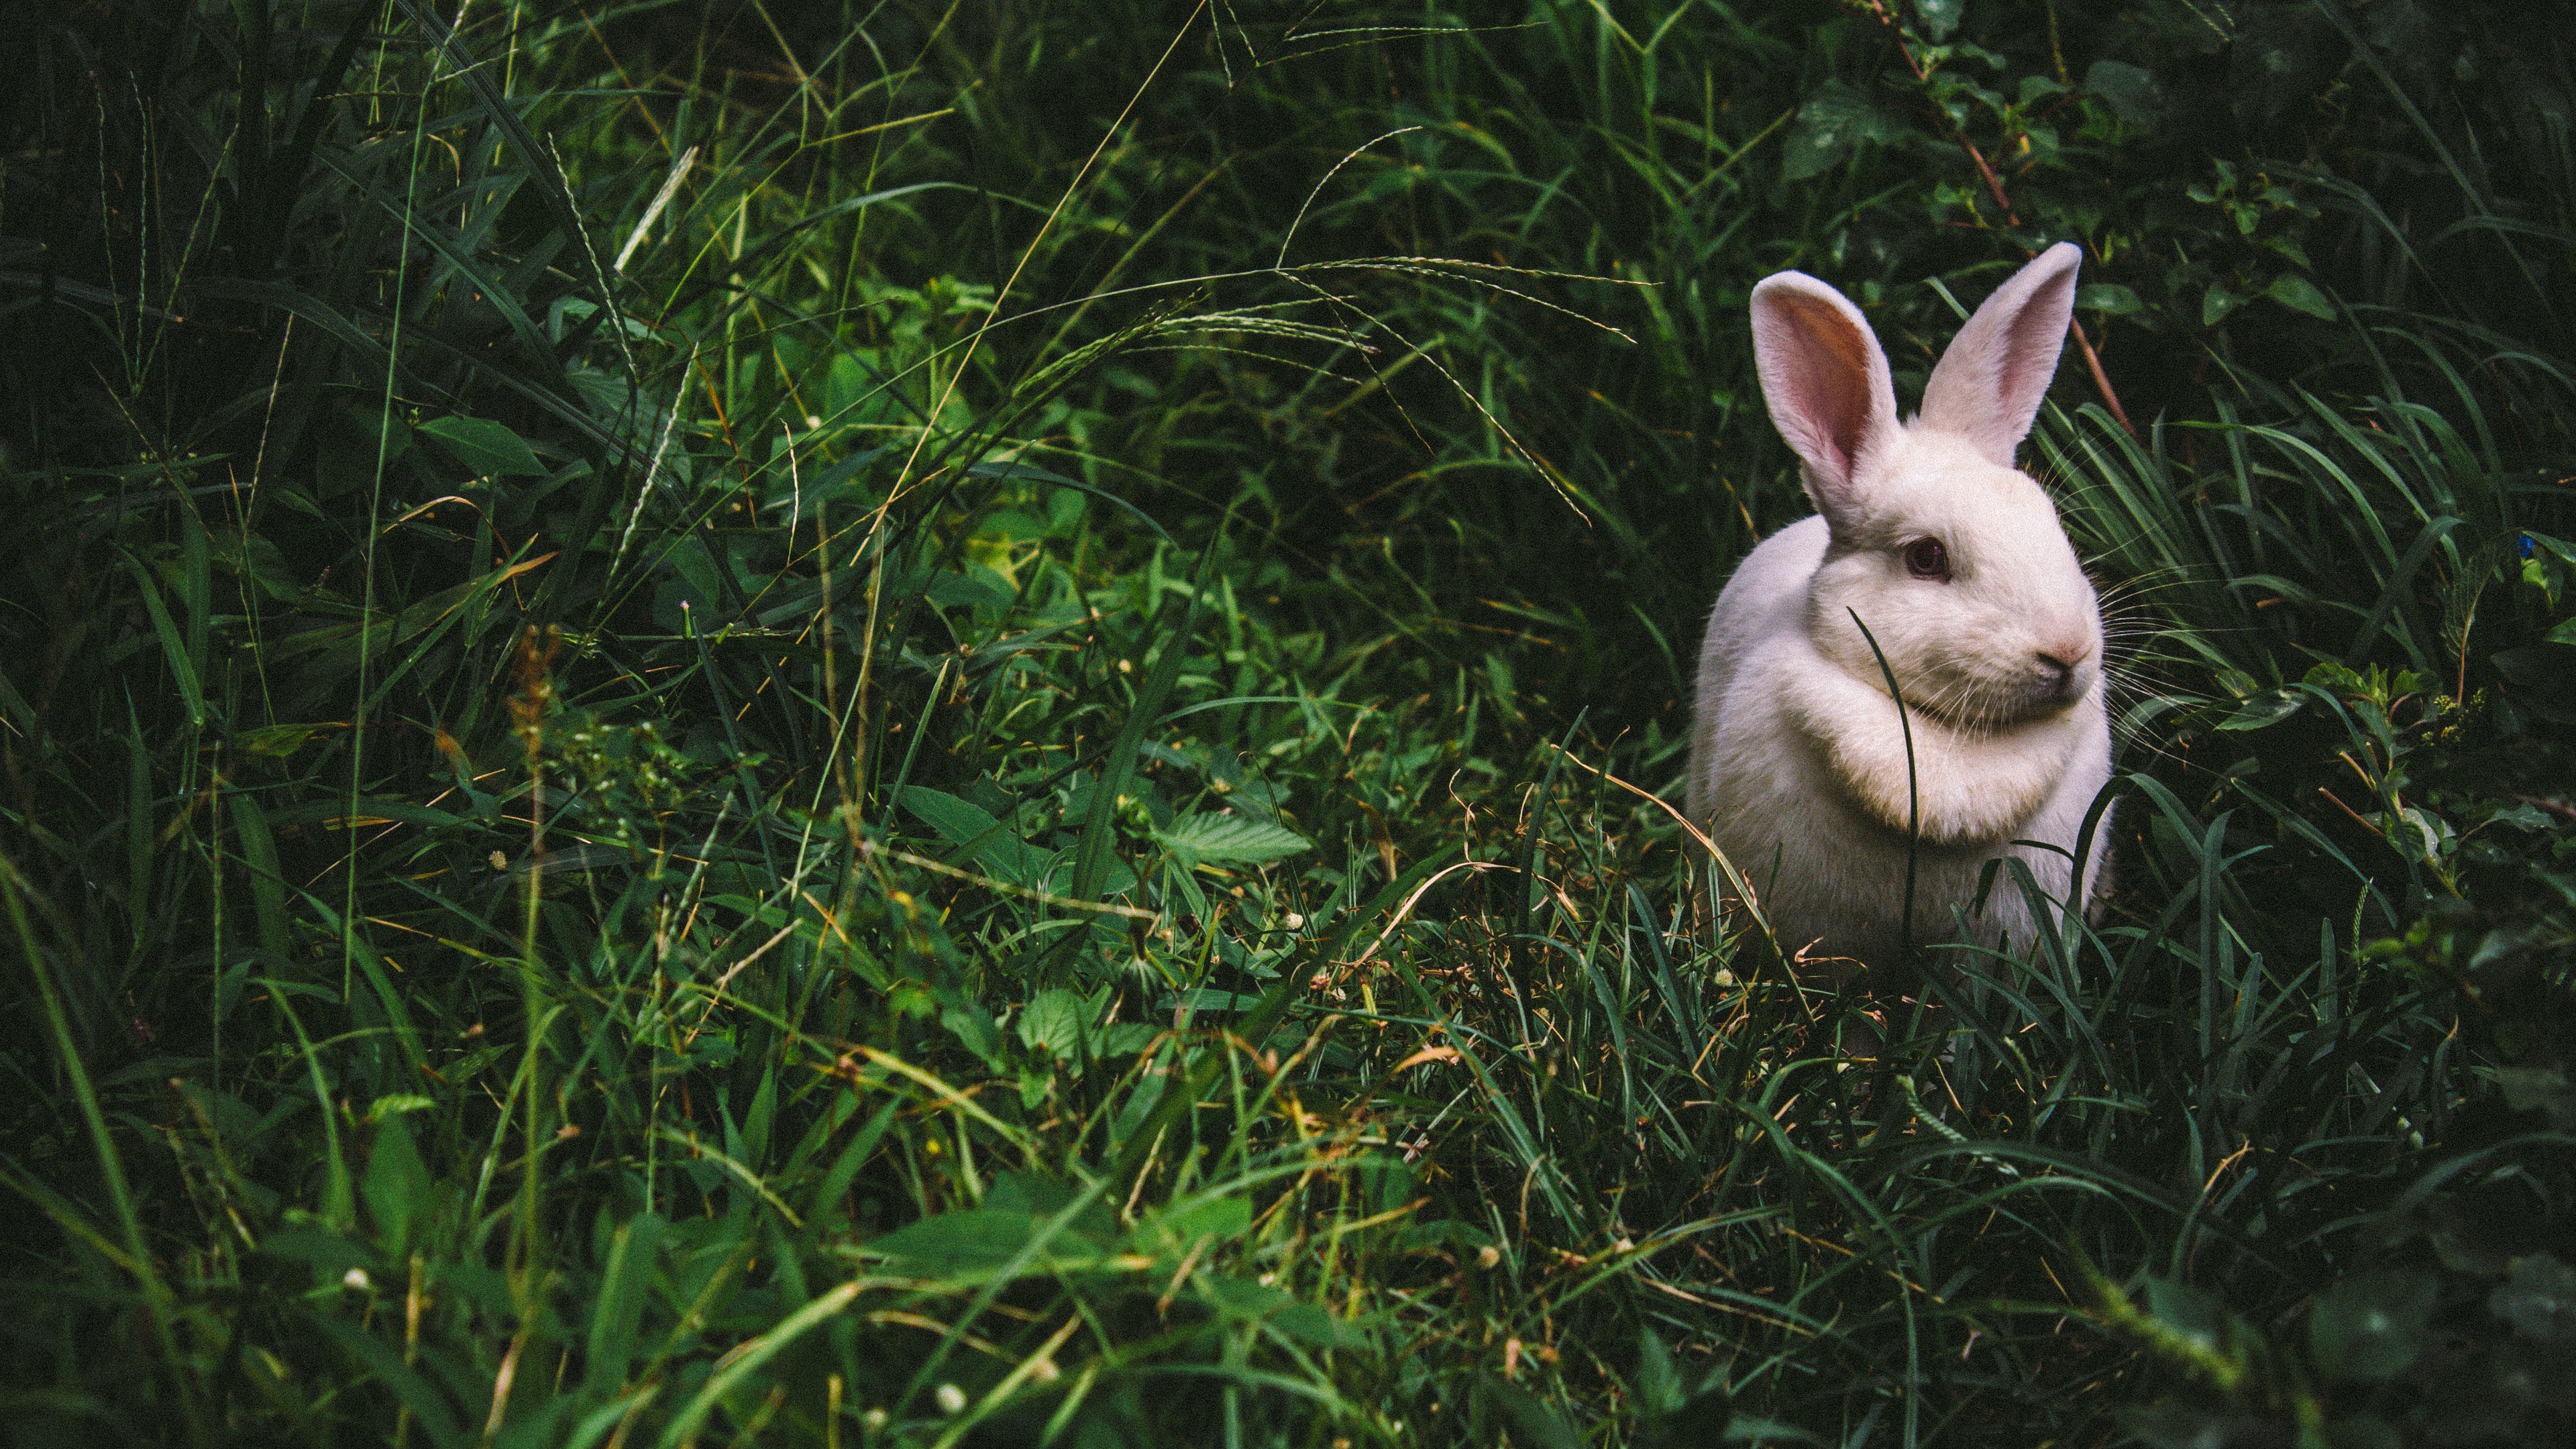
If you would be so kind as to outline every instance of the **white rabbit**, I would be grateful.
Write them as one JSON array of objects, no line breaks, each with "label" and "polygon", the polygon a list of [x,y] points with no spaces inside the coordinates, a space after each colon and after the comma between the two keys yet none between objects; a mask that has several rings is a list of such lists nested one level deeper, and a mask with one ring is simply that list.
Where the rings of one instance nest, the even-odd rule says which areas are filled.
[{"label": "white rabbit", "polygon": [[[1861,312],[1827,284],[1793,271],[1765,278],[1750,301],[1758,370],[1774,424],[1802,461],[1803,482],[1820,513],[1775,533],[1742,562],[1715,605],[1702,650],[1687,809],[1741,872],[1784,949],[1875,963],[1896,956],[1908,857],[1909,761],[1897,708],[1853,613],[1874,633],[1905,698],[1918,785],[1920,831],[1912,941],[1954,941],[1953,907],[1972,904],[1983,865],[1999,855],[2018,855],[2052,899],[2066,899],[2071,858],[2013,842],[2034,839],[2072,852],[2085,814],[2112,771],[2099,602],[2045,491],[2013,463],[2053,374],[2069,325],[2081,250],[2061,242],[2006,280],[1963,327],[1932,373],[1918,417],[1899,423],[1887,361]],[[2034,927],[2022,894],[2005,875],[1972,925],[1975,941],[2026,947]],[[2107,816],[2086,865],[2082,902],[2090,904],[2108,839]]]}]

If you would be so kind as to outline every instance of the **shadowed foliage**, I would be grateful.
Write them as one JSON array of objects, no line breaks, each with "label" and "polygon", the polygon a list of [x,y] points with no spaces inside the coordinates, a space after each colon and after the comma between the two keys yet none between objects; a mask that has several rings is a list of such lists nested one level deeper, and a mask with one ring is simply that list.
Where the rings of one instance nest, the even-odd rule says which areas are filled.
[{"label": "shadowed foliage", "polygon": [[[2401,0],[1582,4],[564,5],[172,1],[31,13],[7,27],[0,193],[1,1054],[22,1106],[0,1129],[5,1431],[20,1443],[535,1444],[2530,1444],[2567,1436],[2576,1395],[2576,842],[2571,42],[2528,11]],[[2097,921],[2039,899],[2040,938],[1832,978],[1759,928],[1693,918],[1712,864],[1676,813],[1699,622],[1737,558],[1808,507],[1754,387],[1746,296],[1789,266],[1840,286],[1885,338],[1905,405],[1968,307],[2053,240],[2086,247],[2079,329],[2027,452],[2110,599],[2122,770],[2093,838],[2116,884]]]}]

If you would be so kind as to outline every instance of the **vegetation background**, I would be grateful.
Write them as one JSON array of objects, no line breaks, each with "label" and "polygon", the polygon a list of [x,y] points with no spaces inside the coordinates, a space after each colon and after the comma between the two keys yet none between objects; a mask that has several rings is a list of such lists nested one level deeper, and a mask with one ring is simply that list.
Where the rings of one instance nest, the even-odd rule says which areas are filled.
[{"label": "vegetation background", "polygon": [[[949,4],[141,1],[22,11],[7,25],[0,165],[0,894],[6,901],[0,1424],[16,1443],[471,1444],[2534,1444],[2576,1435],[2576,872],[2572,33],[2554,8],[2384,0]],[[2030,452],[2115,603],[2124,738],[2108,917],[1836,995],[1758,928],[1717,940],[1688,917],[1697,854],[1673,815],[1697,627],[1734,559],[1805,506],[1753,386],[1743,306],[1760,276],[1803,267],[1862,302],[1911,394],[1958,317],[2035,246],[2083,242],[2082,330]],[[1878,1018],[1875,1059],[1832,1050],[1849,1013]]]}]

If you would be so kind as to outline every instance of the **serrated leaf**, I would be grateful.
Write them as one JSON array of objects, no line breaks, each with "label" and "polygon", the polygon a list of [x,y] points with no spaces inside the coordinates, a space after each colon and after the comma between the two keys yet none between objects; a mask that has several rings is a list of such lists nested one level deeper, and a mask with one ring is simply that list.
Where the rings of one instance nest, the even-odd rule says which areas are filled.
[{"label": "serrated leaf", "polygon": [[1086,998],[1070,989],[1054,988],[1039,993],[1020,1010],[1015,1029],[1024,1044],[1060,1062],[1074,1059],[1087,1032],[1092,1009]]},{"label": "serrated leaf", "polygon": [[1784,180],[1795,181],[1818,175],[1834,166],[1862,141],[1888,143],[1903,134],[1885,120],[1864,93],[1839,81],[1830,81],[1800,107],[1784,149]]},{"label": "serrated leaf", "polygon": [[421,423],[418,430],[439,440],[445,447],[478,476],[542,476],[548,471],[523,439],[505,425],[489,419],[441,416]]},{"label": "serrated leaf", "polygon": [[1265,864],[1311,848],[1307,840],[1282,826],[1240,815],[1193,814],[1177,819],[1168,827],[1154,831],[1155,838],[1170,849],[1200,862],[1254,865]]}]

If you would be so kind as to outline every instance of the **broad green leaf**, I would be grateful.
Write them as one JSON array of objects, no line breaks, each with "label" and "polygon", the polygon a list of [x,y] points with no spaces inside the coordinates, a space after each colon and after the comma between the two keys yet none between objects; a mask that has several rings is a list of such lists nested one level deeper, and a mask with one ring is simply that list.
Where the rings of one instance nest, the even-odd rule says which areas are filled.
[{"label": "broad green leaf", "polygon": [[1539,1449],[1584,1449],[1584,1437],[1551,1406],[1513,1383],[1497,1377],[1487,1379],[1478,1385],[1479,1392],[1501,1410],[1514,1432],[1512,1436],[1515,1443]]},{"label": "broad green leaf", "polygon": [[1220,1242],[1232,1242],[1249,1230],[1252,1214],[1248,1197],[1211,1194],[1148,1213],[1128,1234],[1128,1244],[1132,1251],[1168,1257],[1184,1254],[1203,1239],[1212,1238]]},{"label": "broad green leaf", "polygon": [[1193,814],[1177,819],[1168,827],[1154,831],[1155,838],[1167,847],[1200,862],[1260,865],[1309,849],[1308,840],[1281,826],[1242,815]]},{"label": "broad green leaf", "polygon": [[2152,125],[2164,105],[2160,85],[2153,73],[2127,62],[2105,59],[2094,62],[2085,72],[2084,89],[2101,98],[2122,121],[2142,127]]},{"label": "broad green leaf", "polygon": [[1041,992],[1022,1008],[1015,1025],[1022,1043],[1060,1062],[1071,1060],[1078,1054],[1093,1010],[1083,995],[1062,988],[1054,988]]},{"label": "broad green leaf", "polygon": [[974,860],[996,877],[1011,884],[1038,886],[1054,856],[1025,842],[986,810],[952,794],[912,785],[902,790],[901,801],[904,808],[948,841],[966,849]]},{"label": "broad green leaf", "polygon": [[2250,731],[2263,729],[2296,715],[2310,697],[2304,690],[2283,688],[2259,693],[2244,701],[2234,713],[2217,727],[2224,731]]},{"label": "broad green leaf", "polygon": [[419,430],[437,439],[478,476],[542,476],[548,471],[523,439],[505,425],[488,419],[450,416],[430,419],[419,424]]},{"label": "broad green leaf", "polygon": [[413,1241],[413,1225],[426,1217],[433,1208],[433,1181],[400,1114],[390,1116],[375,1128],[375,1140],[360,1190],[389,1252],[398,1254]]},{"label": "broad green leaf", "polygon": [[591,1314],[588,1336],[587,1370],[593,1387],[612,1390],[625,1379],[648,1294],[664,1223],[659,1216],[646,1211],[626,1221],[614,1235]]},{"label": "broad green leaf", "polygon": [[2105,283],[2096,283],[2079,286],[2075,304],[2079,309],[2099,311],[2112,315],[2132,315],[2143,311],[2145,306],[2134,290],[2124,285]]},{"label": "broad green leaf", "polygon": [[[870,1251],[884,1254],[903,1272],[934,1277],[951,1277],[993,1272],[1013,1261],[1047,1220],[1030,1212],[988,1208],[955,1210],[921,1220],[865,1245]],[[1034,1272],[1044,1272],[1050,1263],[1079,1265],[1092,1259],[1097,1251],[1079,1237],[1061,1232],[1027,1267]]]},{"label": "broad green leaf", "polygon": [[1936,43],[1948,40],[1959,24],[1964,14],[1966,0],[1914,0],[1914,10],[1923,34]]},{"label": "broad green leaf", "polygon": [[1902,130],[1885,119],[1864,93],[1838,80],[1828,82],[1799,108],[1784,150],[1783,180],[1796,181],[1819,175],[1840,162],[1863,141],[1885,144],[1901,137]]},{"label": "broad green leaf", "polygon": [[367,1332],[357,1321],[302,1304],[305,1317],[335,1342],[409,1410],[411,1421],[435,1449],[446,1449],[469,1442],[449,1399],[439,1391],[433,1379],[404,1362],[402,1351],[383,1334]]},{"label": "broad green leaf", "polygon": [[2267,288],[2265,295],[2272,300],[2297,311],[2329,321],[2336,319],[2337,313],[2332,301],[2310,281],[2294,273],[2286,273],[2275,279]]},{"label": "broad green leaf", "polygon": [[2394,1377],[2413,1361],[2421,1346],[2423,1329],[2434,1307],[2437,1285],[2429,1274],[2409,1270],[2358,1274],[2340,1281],[2319,1298],[2309,1318],[2309,1340],[2320,1371],[2328,1380],[2379,1381]]}]

